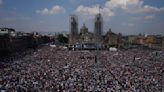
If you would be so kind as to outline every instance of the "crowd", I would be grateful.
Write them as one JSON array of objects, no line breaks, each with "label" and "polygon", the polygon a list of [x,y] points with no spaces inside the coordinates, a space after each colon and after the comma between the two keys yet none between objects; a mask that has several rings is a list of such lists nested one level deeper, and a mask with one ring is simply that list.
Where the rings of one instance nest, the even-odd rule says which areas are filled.
[{"label": "crowd", "polygon": [[0,90],[4,92],[16,92],[14,91],[21,92],[164,92],[164,60],[161,58],[154,58],[158,57],[152,53],[153,51],[133,49],[128,50],[108,51],[74,51],[62,50],[56,47],[45,46],[41,48],[34,52],[30,53],[19,59],[17,59],[12,62],[8,63],[8,66],[0,69]]}]

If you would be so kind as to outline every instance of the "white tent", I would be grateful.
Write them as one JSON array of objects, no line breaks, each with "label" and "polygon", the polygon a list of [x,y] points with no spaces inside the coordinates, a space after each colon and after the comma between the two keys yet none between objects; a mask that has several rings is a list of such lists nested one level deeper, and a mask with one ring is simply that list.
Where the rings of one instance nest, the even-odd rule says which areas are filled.
[{"label": "white tent", "polygon": [[64,45],[63,49],[67,49],[66,45],[65,47]]},{"label": "white tent", "polygon": [[55,48],[57,46],[55,45],[50,45],[50,47]]},{"label": "white tent", "polygon": [[117,51],[117,48],[112,47],[108,49],[110,50],[108,51]]}]

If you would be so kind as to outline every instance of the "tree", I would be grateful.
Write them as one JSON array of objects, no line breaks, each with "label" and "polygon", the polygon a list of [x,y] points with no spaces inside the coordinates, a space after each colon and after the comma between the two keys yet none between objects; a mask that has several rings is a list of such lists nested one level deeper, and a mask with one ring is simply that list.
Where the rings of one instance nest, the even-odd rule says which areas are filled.
[{"label": "tree", "polygon": [[64,34],[59,34],[57,37],[58,42],[64,44],[64,43],[68,43],[68,38],[64,36],[62,35]]}]

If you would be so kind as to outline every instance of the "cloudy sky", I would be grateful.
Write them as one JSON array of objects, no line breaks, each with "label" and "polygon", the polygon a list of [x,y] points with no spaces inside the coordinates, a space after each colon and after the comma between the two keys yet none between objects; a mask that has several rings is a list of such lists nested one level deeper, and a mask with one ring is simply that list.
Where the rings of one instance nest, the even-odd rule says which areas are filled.
[{"label": "cloudy sky", "polygon": [[99,6],[101,6],[100,12],[102,13],[104,22],[104,33],[110,29],[108,28],[111,28],[113,32],[126,34],[136,34],[140,33],[145,34],[160,34],[164,35],[164,0],[0,0],[0,27],[9,27],[14,28],[18,31],[24,31],[26,32],[37,31],[41,33],[47,33],[62,32],[69,31],[69,16],[72,14],[76,14],[78,17],[79,24],[79,28],[81,27],[84,22],[89,29],[89,31],[93,31],[94,23],[94,17],[99,11]]}]

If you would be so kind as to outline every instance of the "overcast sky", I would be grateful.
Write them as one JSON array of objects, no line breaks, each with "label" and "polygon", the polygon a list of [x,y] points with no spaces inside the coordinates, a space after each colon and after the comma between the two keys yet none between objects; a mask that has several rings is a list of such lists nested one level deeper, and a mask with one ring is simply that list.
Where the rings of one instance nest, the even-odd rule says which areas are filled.
[{"label": "overcast sky", "polygon": [[104,33],[110,29],[108,28],[111,28],[113,32],[126,34],[136,34],[140,33],[145,34],[160,34],[164,35],[164,0],[109,0],[56,0],[0,0],[0,27],[9,27],[14,28],[18,31],[24,31],[26,32],[37,31],[41,33],[51,33],[58,32],[69,31],[69,16],[72,14],[76,14],[78,17],[79,24],[79,28],[81,27],[84,22],[89,29],[89,31],[93,31],[94,23],[94,19],[95,15],[99,12],[99,6],[101,6],[100,12],[102,13],[104,22]]}]

